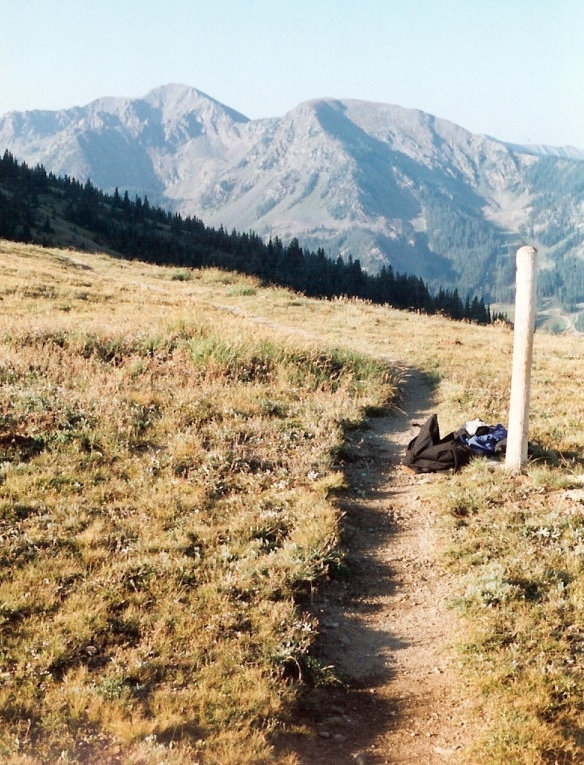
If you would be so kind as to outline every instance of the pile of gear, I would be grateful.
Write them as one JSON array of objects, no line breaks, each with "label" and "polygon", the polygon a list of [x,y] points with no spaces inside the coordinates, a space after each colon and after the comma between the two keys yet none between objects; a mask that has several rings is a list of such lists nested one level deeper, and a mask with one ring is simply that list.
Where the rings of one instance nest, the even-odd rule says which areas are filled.
[{"label": "pile of gear", "polygon": [[492,458],[498,458],[505,453],[507,430],[502,424],[490,425],[478,419],[467,422],[457,430],[441,438],[438,423],[437,415],[433,414],[421,427],[416,437],[408,444],[403,464],[416,472],[435,472],[449,470],[457,470],[469,462],[472,457],[477,456]]}]

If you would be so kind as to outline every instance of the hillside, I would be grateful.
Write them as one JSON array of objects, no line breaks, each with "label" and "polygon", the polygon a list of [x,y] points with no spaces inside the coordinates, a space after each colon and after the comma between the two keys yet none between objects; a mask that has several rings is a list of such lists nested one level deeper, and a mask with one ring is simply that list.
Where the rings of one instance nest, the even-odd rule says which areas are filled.
[{"label": "hillside", "polygon": [[270,732],[286,718],[297,693],[297,679],[319,671],[307,659],[313,624],[304,604],[311,588],[340,562],[338,511],[329,497],[343,482],[331,456],[342,441],[342,427],[360,419],[365,408],[383,406],[396,386],[391,370],[354,352],[244,319],[235,309],[242,303],[268,298],[275,309],[301,304],[292,296],[219,271],[185,272],[69,251],[46,250],[1,242],[0,328],[2,397],[0,408],[1,629],[0,756],[52,763],[65,751],[72,762],[159,762],[162,751],[169,762],[268,762]]},{"label": "hillside", "polygon": [[[581,370],[584,352],[579,339],[536,334],[530,423],[531,461],[525,475],[510,476],[479,459],[457,474],[425,478],[403,474],[398,465],[403,436],[427,407],[437,412],[444,434],[471,418],[506,422],[512,335],[503,325],[485,327],[353,300],[319,301],[216,269],[191,270],[0,241],[0,380],[0,567],[1,636],[0,751],[5,760],[25,765],[62,759],[80,763],[284,763],[383,761],[396,753],[430,752],[423,762],[526,763],[582,761],[584,603]],[[436,666],[405,665],[403,656],[418,645],[441,659]],[[435,675],[427,706],[411,707],[406,689],[425,688]],[[461,739],[460,708],[452,705],[452,692],[461,697],[472,720]],[[341,675],[351,652],[362,657],[360,677]],[[418,608],[417,634],[409,637],[403,621]],[[421,383],[426,403],[402,395]],[[432,625],[448,617],[451,630],[439,636]],[[405,536],[416,532],[418,542],[403,553]],[[439,582],[449,586],[431,601],[425,600]]]},{"label": "hillside", "polygon": [[130,200],[128,193],[108,195],[100,191],[88,181],[83,184],[68,177],[58,177],[39,166],[32,168],[16,161],[8,151],[0,160],[0,236],[13,240],[63,247],[70,246],[90,251],[106,251],[111,254],[161,264],[196,267],[217,266],[260,277],[268,282],[288,286],[310,296],[330,298],[342,296],[363,298],[378,303],[431,312],[439,311],[454,318],[489,323],[492,318],[489,310],[477,296],[462,301],[456,290],[440,290],[434,296],[419,277],[396,274],[389,266],[375,275],[366,274],[357,260],[339,258],[334,262],[327,258],[321,248],[315,253],[302,248],[296,239],[286,246],[278,239],[265,243],[255,235],[212,229],[196,218],[185,218],[151,205],[147,197]]},{"label": "hillside", "polygon": [[139,98],[101,99],[85,106],[53,112],[12,113],[0,118],[0,145],[31,165],[42,163],[48,171],[91,182],[112,194],[116,187],[187,216],[195,216],[211,226],[253,232],[264,239],[278,237],[286,244],[296,237],[304,248],[322,248],[329,258],[353,256],[371,274],[390,264],[395,271],[421,277],[432,287],[457,288],[461,295],[480,294],[490,303],[512,300],[513,254],[518,244],[528,241],[541,252],[541,299],[552,297],[566,309],[584,301],[584,232],[582,228],[584,167],[582,155],[559,148],[515,146],[472,133],[451,122],[417,110],[356,100],[318,99],[300,104],[284,116],[252,121],[194,88],[168,84]]}]

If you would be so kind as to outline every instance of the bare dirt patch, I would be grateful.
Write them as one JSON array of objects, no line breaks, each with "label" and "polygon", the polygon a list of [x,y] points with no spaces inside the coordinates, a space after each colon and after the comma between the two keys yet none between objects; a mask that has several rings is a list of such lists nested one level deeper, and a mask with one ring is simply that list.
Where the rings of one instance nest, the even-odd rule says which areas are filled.
[{"label": "bare dirt patch", "polygon": [[422,481],[448,480],[447,476],[413,474],[400,467],[406,445],[417,431],[414,423],[422,423],[432,411],[432,387],[421,374],[410,370],[405,377],[401,411],[370,421],[368,429],[354,433],[347,450],[347,472],[351,490],[343,505],[350,574],[327,585],[313,605],[320,621],[320,637],[315,651],[324,664],[333,666],[344,681],[343,689],[317,688],[307,695],[305,718],[312,731],[309,742],[291,744],[302,763],[423,763],[461,763],[464,750],[472,740],[469,704],[453,647],[459,621],[447,603],[452,594],[451,579],[441,563],[436,516],[430,503],[421,501],[419,490]]}]

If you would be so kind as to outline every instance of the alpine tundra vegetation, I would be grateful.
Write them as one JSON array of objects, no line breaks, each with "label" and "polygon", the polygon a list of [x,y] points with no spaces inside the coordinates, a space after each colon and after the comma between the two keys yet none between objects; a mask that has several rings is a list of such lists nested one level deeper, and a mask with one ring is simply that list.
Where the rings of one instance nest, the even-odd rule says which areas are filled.
[{"label": "alpine tundra vegetation", "polygon": [[[398,405],[403,376],[412,368],[433,384],[435,409],[445,429],[478,415],[486,421],[506,421],[512,336],[504,323],[485,326],[348,299],[317,300],[226,271],[146,264],[105,255],[6,242],[0,243],[0,503],[0,758],[25,765],[56,761],[130,763],[301,763],[297,749],[284,741],[310,741],[314,733],[302,712],[315,686],[323,696],[342,687],[333,667],[317,663],[312,648],[322,628],[311,604],[325,582],[354,575],[355,560],[346,554],[342,496],[359,488],[349,483],[347,440]],[[461,692],[478,701],[475,737],[465,742],[471,763],[575,763],[583,761],[584,689],[584,539],[582,343],[579,338],[535,333],[530,430],[531,452],[527,472],[512,477],[477,459],[458,473],[412,486],[418,511],[439,516],[440,564],[451,575],[453,616],[462,626],[457,669]]]}]

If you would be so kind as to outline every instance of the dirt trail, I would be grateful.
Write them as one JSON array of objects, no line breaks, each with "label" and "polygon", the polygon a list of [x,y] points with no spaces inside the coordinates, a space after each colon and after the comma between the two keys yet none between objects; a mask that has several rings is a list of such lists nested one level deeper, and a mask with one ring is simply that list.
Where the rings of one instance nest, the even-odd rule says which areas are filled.
[{"label": "dirt trail", "polygon": [[467,707],[452,645],[456,638],[457,617],[447,604],[452,591],[449,576],[440,565],[435,516],[431,505],[420,500],[418,488],[423,481],[448,479],[444,476],[419,476],[400,468],[406,444],[417,433],[413,423],[423,422],[432,410],[431,387],[421,374],[411,370],[405,377],[401,411],[370,421],[371,428],[354,434],[348,448],[348,475],[352,491],[344,503],[346,536],[345,543],[349,551],[350,576],[331,582],[314,604],[322,629],[316,653],[325,664],[334,665],[346,682],[346,689],[315,689],[307,700],[307,715],[314,733],[307,743],[293,747],[303,764],[356,763],[361,765],[377,763],[457,763],[472,738]]}]

